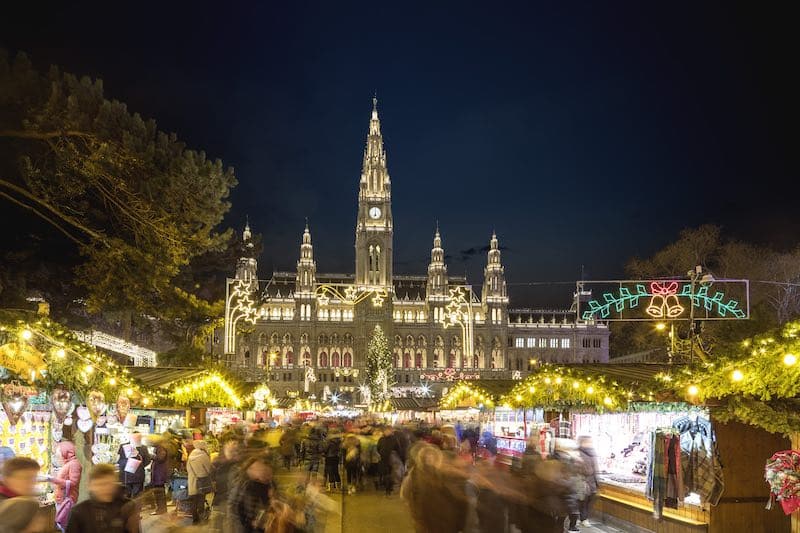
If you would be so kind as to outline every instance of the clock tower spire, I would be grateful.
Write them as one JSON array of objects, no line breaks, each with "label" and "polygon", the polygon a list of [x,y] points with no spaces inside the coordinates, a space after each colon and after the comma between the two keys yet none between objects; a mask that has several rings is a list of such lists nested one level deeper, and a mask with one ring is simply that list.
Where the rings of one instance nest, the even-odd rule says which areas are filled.
[{"label": "clock tower spire", "polygon": [[356,251],[356,284],[363,286],[392,287],[392,258],[393,222],[391,210],[391,183],[387,167],[380,122],[377,107],[377,98],[374,96],[371,116],[364,154],[359,189],[355,245]]}]

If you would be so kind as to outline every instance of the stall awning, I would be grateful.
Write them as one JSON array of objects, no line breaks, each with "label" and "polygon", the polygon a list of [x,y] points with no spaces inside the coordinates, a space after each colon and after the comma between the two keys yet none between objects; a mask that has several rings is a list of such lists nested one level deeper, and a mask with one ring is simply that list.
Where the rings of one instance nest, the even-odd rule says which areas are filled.
[{"label": "stall awning", "polygon": [[427,411],[436,409],[437,405],[437,400],[433,398],[392,398],[391,403],[394,410],[413,411]]},{"label": "stall awning", "polygon": [[127,367],[130,375],[141,382],[148,387],[155,388],[167,388],[170,384],[188,379],[195,378],[208,373],[207,369],[202,369],[187,367]]}]

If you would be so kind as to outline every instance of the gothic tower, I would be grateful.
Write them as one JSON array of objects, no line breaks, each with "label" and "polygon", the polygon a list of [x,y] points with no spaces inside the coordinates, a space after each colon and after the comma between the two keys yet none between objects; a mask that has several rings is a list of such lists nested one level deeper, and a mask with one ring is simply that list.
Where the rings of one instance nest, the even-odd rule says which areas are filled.
[{"label": "gothic tower", "polygon": [[447,268],[444,262],[444,252],[439,231],[438,224],[433,241],[433,247],[431,250],[431,259],[428,268],[428,276],[426,288],[427,300],[433,300],[437,297],[444,297],[448,296],[448,285]]},{"label": "gothic tower", "polygon": [[300,258],[297,263],[296,294],[310,295],[314,291],[316,280],[316,264],[313,257],[313,249],[310,231],[307,223],[302,238],[302,243],[300,249]]},{"label": "gothic tower", "polygon": [[497,235],[493,232],[488,253],[487,264],[484,271],[484,283],[482,293],[485,310],[488,319],[494,324],[502,324],[505,313],[505,309],[508,303],[506,284],[504,273],[504,268],[501,263],[501,253],[499,249]]},{"label": "gothic tower", "polygon": [[252,241],[252,235],[248,221],[242,233],[242,242],[241,255],[237,262],[236,273],[235,278],[240,280],[253,281],[257,279],[257,262],[254,256],[254,245]]},{"label": "gothic tower", "polygon": [[392,289],[392,259],[393,222],[391,208],[391,184],[386,163],[386,159],[377,108],[377,98],[373,98],[373,107],[365,149],[359,189],[355,244],[356,254],[356,284],[362,286],[378,286]]}]

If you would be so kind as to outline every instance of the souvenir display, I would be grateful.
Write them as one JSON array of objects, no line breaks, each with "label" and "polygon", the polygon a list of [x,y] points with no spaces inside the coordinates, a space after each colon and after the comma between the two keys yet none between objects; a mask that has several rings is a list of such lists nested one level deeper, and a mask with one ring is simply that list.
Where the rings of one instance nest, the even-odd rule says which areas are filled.
[{"label": "souvenir display", "polygon": [[99,391],[92,391],[88,394],[87,401],[87,406],[92,419],[95,421],[106,412],[107,406],[105,399],[105,395]]},{"label": "souvenir display", "polygon": [[43,406],[33,406],[42,409],[30,410],[24,413],[12,424],[5,411],[0,412],[0,446],[6,446],[12,449],[17,456],[27,456],[37,460],[42,467],[42,472],[47,472],[50,466],[50,418],[49,407]]},{"label": "souvenir display", "polygon": [[71,393],[62,389],[56,389],[52,392],[51,399],[51,403],[54,415],[58,423],[62,424],[69,415],[71,415],[74,410],[74,405],[71,398]]},{"label": "souvenir display", "polygon": [[1,386],[3,387],[0,390],[0,401],[11,426],[14,426],[28,407],[29,396],[34,395],[34,391],[27,387],[22,386],[15,382]]}]

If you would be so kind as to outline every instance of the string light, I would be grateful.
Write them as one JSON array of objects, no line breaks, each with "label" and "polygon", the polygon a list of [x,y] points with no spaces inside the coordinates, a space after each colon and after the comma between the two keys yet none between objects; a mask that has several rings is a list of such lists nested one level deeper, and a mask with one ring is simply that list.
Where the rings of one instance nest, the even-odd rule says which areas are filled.
[{"label": "string light", "polygon": [[797,358],[794,354],[788,353],[784,355],[783,360],[783,364],[787,366],[792,366],[796,364],[797,362]]},{"label": "string light", "polygon": [[740,382],[744,379],[744,375],[741,370],[737,369],[736,369],[732,372],[731,377],[732,381],[736,382]]},{"label": "string light", "polygon": [[56,351],[56,356],[60,359],[62,359],[66,357],[66,351],[62,348],[61,348]]},{"label": "string light", "polygon": [[689,396],[696,396],[699,392],[699,388],[695,385],[690,385],[687,390]]},{"label": "string light", "polygon": [[33,333],[28,329],[23,329],[20,334],[21,338],[26,341],[31,339],[33,335]]},{"label": "string light", "polygon": [[108,381],[109,385],[114,386],[117,384],[116,379],[114,377],[110,377]]},{"label": "string light", "polygon": [[592,394],[594,393],[594,387],[590,385],[590,386],[587,387],[586,392],[591,395]]}]

